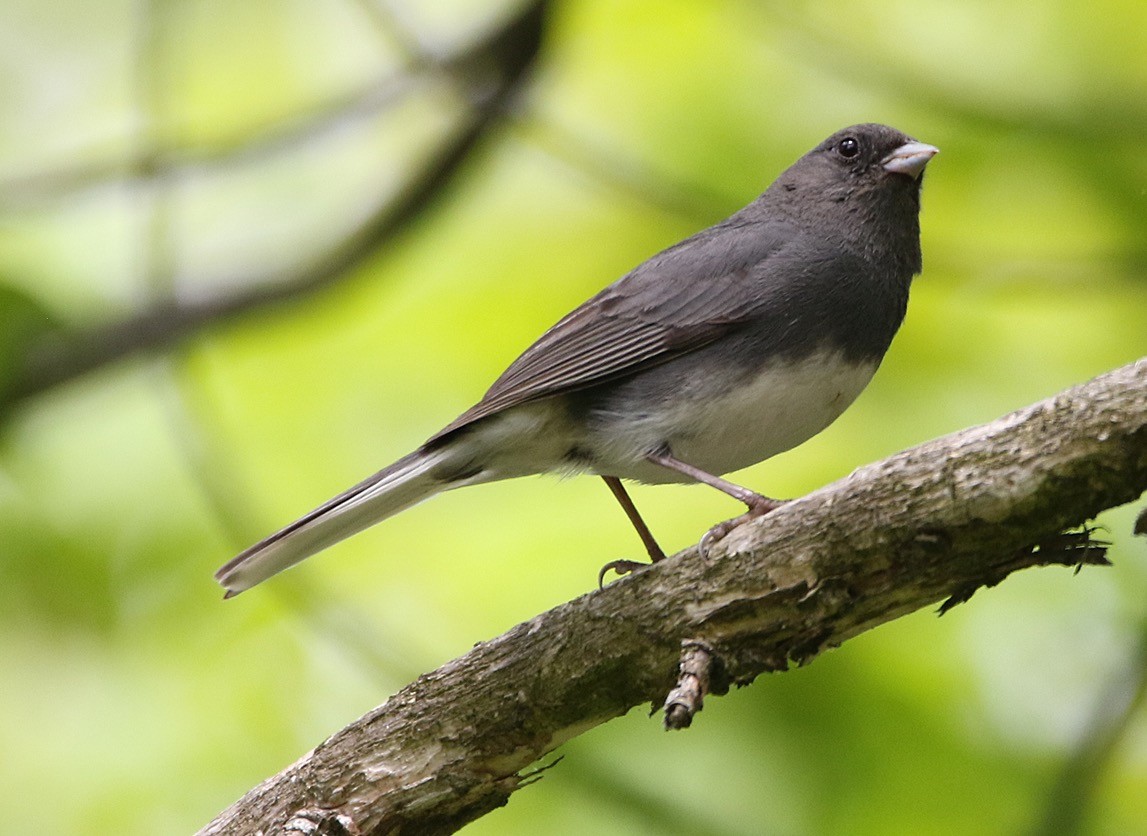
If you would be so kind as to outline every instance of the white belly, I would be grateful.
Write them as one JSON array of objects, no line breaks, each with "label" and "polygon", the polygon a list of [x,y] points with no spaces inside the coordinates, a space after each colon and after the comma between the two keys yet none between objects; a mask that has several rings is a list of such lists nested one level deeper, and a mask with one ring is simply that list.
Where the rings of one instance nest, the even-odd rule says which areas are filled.
[{"label": "white belly", "polygon": [[600,473],[655,483],[689,480],[643,460],[645,453],[667,442],[674,457],[717,476],[755,464],[800,444],[827,427],[855,400],[874,374],[877,363],[851,364],[835,352],[823,352],[801,361],[773,364],[735,388],[702,382],[683,385],[681,397],[630,421],[617,418],[609,422],[608,438],[598,435],[596,449],[609,452],[595,469]]}]

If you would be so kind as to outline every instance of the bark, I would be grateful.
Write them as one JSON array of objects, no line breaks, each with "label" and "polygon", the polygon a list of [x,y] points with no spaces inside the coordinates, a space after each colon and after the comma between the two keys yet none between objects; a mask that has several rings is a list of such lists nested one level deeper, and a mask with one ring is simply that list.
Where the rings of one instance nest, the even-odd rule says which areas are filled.
[{"label": "bark", "polygon": [[642,703],[662,704],[670,694],[668,720],[675,728],[687,725],[705,693],[718,695],[765,672],[782,671],[875,626],[946,598],[945,608],[1025,567],[1105,562],[1103,548],[1086,529],[1065,535],[1102,511],[1136,499],[1147,487],[1147,362],[1145,358],[1005,417],[925,444],[883,460],[735,530],[703,556],[695,548],[533,618],[419,679],[247,794],[200,832],[206,834],[296,833],[445,834],[505,803],[513,791],[532,779],[526,768],[563,742]]}]

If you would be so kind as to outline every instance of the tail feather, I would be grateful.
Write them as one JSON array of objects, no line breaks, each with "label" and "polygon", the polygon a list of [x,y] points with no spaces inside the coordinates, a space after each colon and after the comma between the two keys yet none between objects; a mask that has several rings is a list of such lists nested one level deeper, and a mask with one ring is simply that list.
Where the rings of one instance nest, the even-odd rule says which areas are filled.
[{"label": "tail feather", "polygon": [[429,473],[444,456],[444,452],[419,450],[405,457],[325,503],[289,525],[243,551],[216,572],[215,578],[227,591],[225,597],[230,598],[318,552],[446,488]]}]

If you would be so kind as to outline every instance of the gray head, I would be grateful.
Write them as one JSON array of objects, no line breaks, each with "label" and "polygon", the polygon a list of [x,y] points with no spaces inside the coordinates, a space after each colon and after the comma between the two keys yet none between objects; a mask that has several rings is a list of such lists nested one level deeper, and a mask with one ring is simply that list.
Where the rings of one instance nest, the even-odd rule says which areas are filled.
[{"label": "gray head", "polygon": [[819,232],[838,238],[842,244],[870,259],[893,263],[898,272],[907,271],[909,276],[920,271],[919,226],[919,195],[925,166],[939,149],[915,140],[897,130],[881,124],[868,123],[851,126],[833,134],[784,171],[760,199],[772,210],[780,210],[803,227],[815,225]]}]

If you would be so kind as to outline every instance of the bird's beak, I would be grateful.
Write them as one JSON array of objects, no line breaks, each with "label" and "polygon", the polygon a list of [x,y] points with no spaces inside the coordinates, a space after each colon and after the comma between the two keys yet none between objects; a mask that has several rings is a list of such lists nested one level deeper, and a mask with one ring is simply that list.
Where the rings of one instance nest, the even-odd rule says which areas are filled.
[{"label": "bird's beak", "polygon": [[930,159],[939,152],[939,148],[920,142],[912,141],[898,147],[881,161],[882,166],[887,172],[904,174],[915,179],[919,178]]}]

